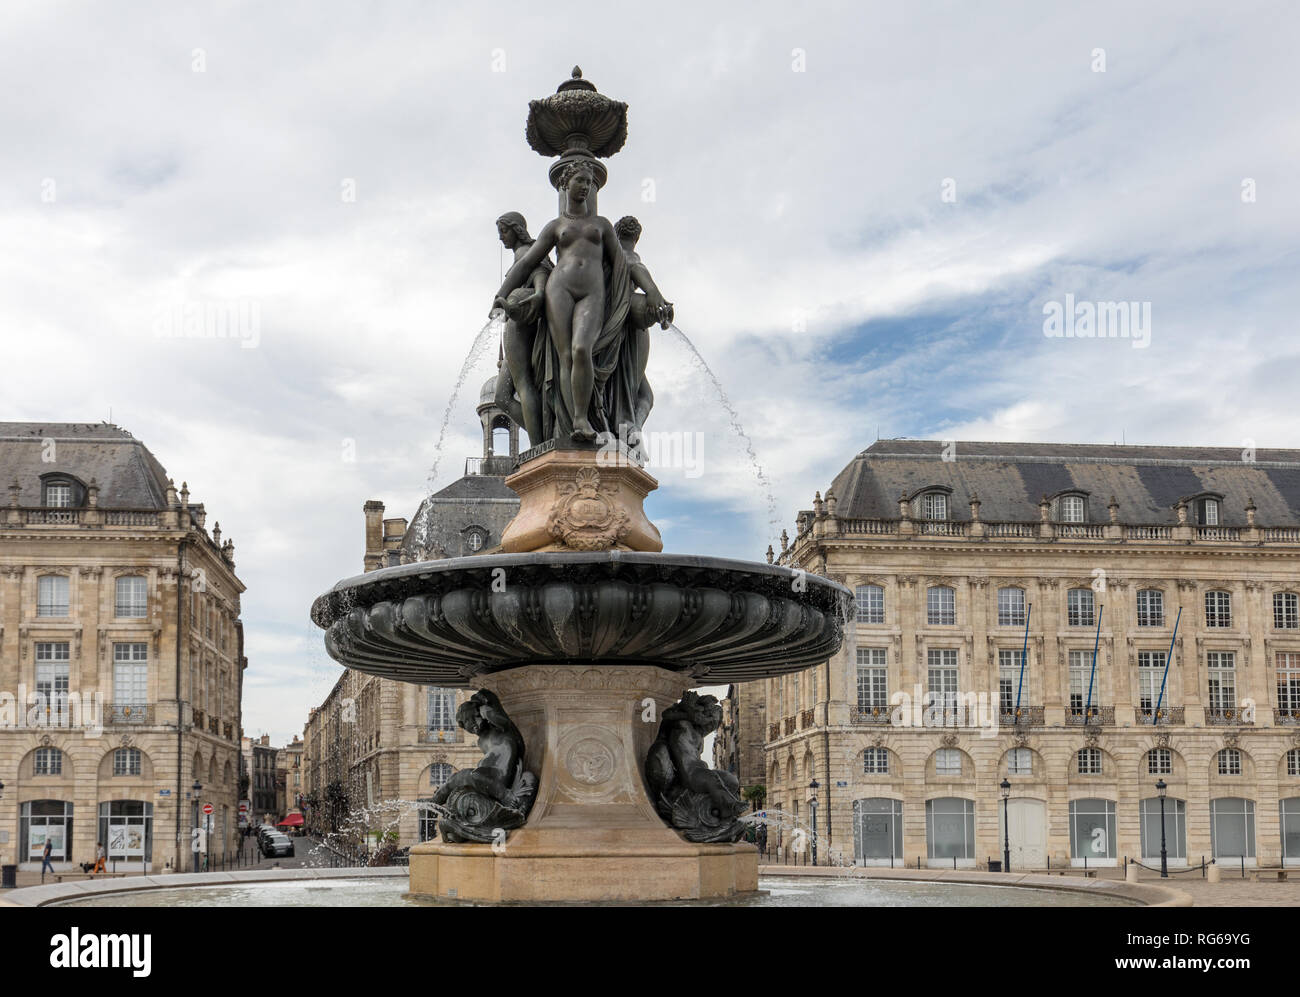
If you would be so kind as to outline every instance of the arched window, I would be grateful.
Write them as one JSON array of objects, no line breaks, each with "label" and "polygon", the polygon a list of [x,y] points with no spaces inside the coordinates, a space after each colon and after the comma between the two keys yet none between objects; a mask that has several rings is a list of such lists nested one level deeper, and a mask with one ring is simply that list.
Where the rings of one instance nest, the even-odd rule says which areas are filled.
[{"label": "arched window", "polygon": [[451,777],[453,773],[453,768],[449,763],[443,762],[437,762],[430,765],[430,785],[436,788],[445,784]]},{"label": "arched window", "polygon": [[859,864],[877,865],[903,858],[903,840],[902,801],[884,798],[855,799],[853,805],[855,861]]},{"label": "arched window", "polygon": [[871,584],[858,586],[855,593],[857,612],[857,622],[869,624],[881,624],[885,623],[884,606],[884,594],[882,586]]},{"label": "arched window", "polygon": [[1095,864],[1113,864],[1116,857],[1116,810],[1114,801],[1099,799],[1079,799],[1069,803],[1070,835],[1072,864],[1084,865],[1085,861]]},{"label": "arched window", "polygon": [[943,586],[933,586],[927,589],[927,625],[954,625],[956,621],[955,616],[955,591],[951,587]]},{"label": "arched window", "polygon": [[975,844],[974,811],[974,801],[960,798],[941,798],[926,801],[926,822],[928,858],[951,861],[955,859],[973,861]]},{"label": "arched window", "polygon": [[1079,775],[1102,775],[1102,753],[1099,748],[1091,747],[1086,747],[1079,750],[1076,755],[1077,771]]},{"label": "arched window", "polygon": [[1061,495],[1058,501],[1058,518],[1061,523],[1084,523],[1086,519],[1086,509],[1084,496],[1076,494]]},{"label": "arched window", "polygon": [[1219,798],[1210,800],[1212,850],[1214,858],[1255,858],[1255,801],[1241,798]]},{"label": "arched window", "polygon": [[1163,808],[1164,817],[1164,831],[1163,840],[1167,859],[1182,865],[1186,860],[1186,809],[1184,801],[1170,797],[1163,801],[1162,809],[1160,798],[1147,798],[1140,801],[1140,833],[1142,858],[1157,861],[1161,858],[1162,835],[1161,830],[1161,813]]},{"label": "arched window", "polygon": [[141,752],[138,748],[125,747],[114,750],[113,767],[113,776],[139,776],[142,772],[142,757]]},{"label": "arched window", "polygon": [[1172,775],[1172,751],[1167,748],[1152,748],[1147,755],[1147,770],[1149,775]]},{"label": "arched window", "polygon": [[62,774],[63,751],[54,747],[39,747],[35,752],[33,772],[35,776],[58,776]]},{"label": "arched window", "polygon": [[119,618],[145,618],[147,608],[146,579],[141,576],[130,575],[118,577],[115,582],[115,616]]},{"label": "arched window", "polygon": [[1235,748],[1223,748],[1216,755],[1217,771],[1220,776],[1238,776],[1242,774],[1242,756],[1240,750]]}]

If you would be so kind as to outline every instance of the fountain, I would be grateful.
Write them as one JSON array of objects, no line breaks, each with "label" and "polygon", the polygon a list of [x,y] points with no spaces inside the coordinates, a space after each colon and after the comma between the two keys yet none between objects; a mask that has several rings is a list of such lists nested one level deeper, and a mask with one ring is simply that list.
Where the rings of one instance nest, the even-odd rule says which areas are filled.
[{"label": "fountain", "polygon": [[747,827],[735,777],[709,768],[700,758],[703,739],[722,722],[716,699],[689,691],[695,686],[767,679],[822,663],[840,647],[851,594],[838,583],[775,565],[666,553],[642,506],[657,483],[643,468],[639,440],[654,400],[645,376],[651,327],[672,328],[674,313],[635,250],[641,224],[628,216],[613,225],[595,209],[608,158],[621,149],[627,137],[627,105],[600,94],[577,68],[552,96],[531,102],[525,134],[532,149],[553,160],[548,176],[559,197],[559,214],[532,237],[521,214],[507,211],[496,222],[502,241],[515,255],[489,310],[502,327],[503,357],[496,394],[534,442],[506,483],[520,495],[520,509],[494,553],[394,566],[342,581],[317,600],[312,611],[331,657],[349,668],[412,683],[477,689],[456,716],[485,754],[477,768],[459,771],[438,793],[439,837],[410,849],[410,892],[416,896],[504,902],[708,899],[742,895],[757,890],[758,849],[740,840]]}]

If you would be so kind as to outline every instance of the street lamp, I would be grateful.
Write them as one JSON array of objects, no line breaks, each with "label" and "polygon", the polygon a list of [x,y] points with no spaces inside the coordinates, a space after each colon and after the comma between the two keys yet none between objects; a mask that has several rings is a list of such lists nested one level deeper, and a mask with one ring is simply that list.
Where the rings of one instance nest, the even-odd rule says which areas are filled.
[{"label": "street lamp", "polygon": [[196,779],[192,786],[193,800],[193,817],[191,847],[193,855],[193,870],[196,874],[200,871],[200,853],[198,847],[198,838],[192,833],[199,827],[199,797],[203,785]]},{"label": "street lamp", "polygon": [[817,864],[817,816],[818,802],[816,793],[820,785],[815,778],[809,785],[810,794],[808,804],[810,808],[812,819],[812,864],[815,868]]},{"label": "street lamp", "polygon": [[1158,779],[1155,787],[1160,801],[1161,821],[1161,845],[1160,849],[1161,865],[1161,878],[1168,878],[1165,821],[1165,804],[1167,785],[1163,779]]},{"label": "street lamp", "polygon": [[1000,783],[1001,794],[1004,806],[1004,849],[1003,868],[1005,872],[1010,872],[1009,825],[1009,798],[1011,790],[1011,785],[1006,777]]}]

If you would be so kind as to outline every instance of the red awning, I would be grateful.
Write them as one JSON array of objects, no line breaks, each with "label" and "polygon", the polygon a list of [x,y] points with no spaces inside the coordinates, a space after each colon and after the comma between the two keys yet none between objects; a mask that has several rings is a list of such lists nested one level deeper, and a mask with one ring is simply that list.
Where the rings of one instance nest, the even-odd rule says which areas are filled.
[{"label": "red awning", "polygon": [[304,821],[303,815],[299,813],[293,813],[286,816],[277,826],[299,826],[303,825]]}]

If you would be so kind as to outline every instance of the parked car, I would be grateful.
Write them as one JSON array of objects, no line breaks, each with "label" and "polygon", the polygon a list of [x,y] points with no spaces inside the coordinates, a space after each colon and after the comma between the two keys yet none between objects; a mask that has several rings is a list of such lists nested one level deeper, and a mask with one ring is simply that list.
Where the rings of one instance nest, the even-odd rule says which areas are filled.
[{"label": "parked car", "polygon": [[285,835],[277,830],[272,829],[267,833],[261,836],[260,847],[263,855],[269,857],[292,857],[295,853],[294,843]]}]

